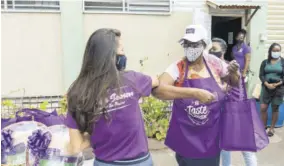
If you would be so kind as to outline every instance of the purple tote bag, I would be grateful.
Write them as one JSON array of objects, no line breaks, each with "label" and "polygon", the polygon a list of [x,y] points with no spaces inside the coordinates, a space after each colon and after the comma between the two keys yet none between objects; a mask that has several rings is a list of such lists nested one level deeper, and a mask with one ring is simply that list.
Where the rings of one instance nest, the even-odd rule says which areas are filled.
[{"label": "purple tote bag", "polygon": [[227,151],[248,151],[255,152],[260,150],[264,148],[269,144],[269,140],[265,130],[265,128],[258,114],[256,106],[256,101],[253,99],[248,99],[247,97],[244,80],[242,78],[239,88],[234,88],[229,92],[226,100],[225,101],[223,110],[221,114],[220,129],[220,148]]}]

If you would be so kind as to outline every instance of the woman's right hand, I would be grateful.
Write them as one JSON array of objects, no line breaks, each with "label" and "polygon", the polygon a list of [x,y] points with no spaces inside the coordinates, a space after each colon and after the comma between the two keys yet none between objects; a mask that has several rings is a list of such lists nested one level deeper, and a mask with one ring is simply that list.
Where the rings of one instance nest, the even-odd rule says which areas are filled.
[{"label": "woman's right hand", "polygon": [[196,91],[195,98],[201,102],[203,104],[209,103],[213,101],[215,99],[215,95],[208,91],[203,89],[196,89]]},{"label": "woman's right hand", "polygon": [[265,86],[269,89],[272,90],[276,88],[273,84],[268,84],[270,83],[265,82]]}]

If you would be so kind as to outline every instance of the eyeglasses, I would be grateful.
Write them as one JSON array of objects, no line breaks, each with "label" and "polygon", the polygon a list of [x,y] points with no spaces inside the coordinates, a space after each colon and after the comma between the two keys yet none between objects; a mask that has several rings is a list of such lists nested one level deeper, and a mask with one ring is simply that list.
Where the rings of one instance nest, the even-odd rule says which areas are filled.
[{"label": "eyeglasses", "polygon": [[182,46],[185,48],[189,47],[194,48],[198,48],[203,46],[203,45],[202,41],[196,42],[189,42],[191,41],[184,40]]}]

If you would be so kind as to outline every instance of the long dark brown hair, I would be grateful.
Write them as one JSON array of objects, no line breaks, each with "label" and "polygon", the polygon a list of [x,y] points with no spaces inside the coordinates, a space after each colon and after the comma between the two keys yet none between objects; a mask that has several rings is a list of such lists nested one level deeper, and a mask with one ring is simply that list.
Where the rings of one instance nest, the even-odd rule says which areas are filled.
[{"label": "long dark brown hair", "polygon": [[281,47],[281,45],[277,43],[273,43],[273,45],[272,43],[268,50],[268,62],[270,63],[272,58],[271,53],[272,55],[272,50],[275,46],[279,46],[280,48],[280,52],[282,50]]},{"label": "long dark brown hair", "polygon": [[107,92],[110,87],[114,88],[118,88],[120,83],[120,76],[119,72],[116,67],[115,60],[117,49],[117,40],[121,34],[118,30],[112,29],[99,29],[92,34],[88,40],[85,50],[81,69],[80,73],[78,77],[71,86],[67,94],[68,107],[68,111],[71,115],[76,121],[79,129],[82,132],[87,132],[91,134],[95,120],[96,120],[100,117],[101,113],[105,113],[106,101],[104,100],[107,96]]}]

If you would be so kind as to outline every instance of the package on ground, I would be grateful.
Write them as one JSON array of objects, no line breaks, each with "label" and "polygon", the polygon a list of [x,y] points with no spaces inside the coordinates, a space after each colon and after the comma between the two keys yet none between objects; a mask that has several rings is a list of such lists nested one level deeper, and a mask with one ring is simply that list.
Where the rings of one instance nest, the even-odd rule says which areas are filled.
[{"label": "package on ground", "polygon": [[[74,166],[81,165],[83,161],[83,157],[82,154],[71,155],[68,150],[69,142],[69,136],[68,129],[66,126],[62,125],[56,125],[52,126],[49,126],[48,129],[49,134],[47,133],[39,133],[42,137],[42,141],[40,142],[44,142],[40,148],[45,150],[44,154],[38,157],[39,160],[37,161],[39,166],[48,166],[52,165],[61,166]],[[50,143],[47,145],[43,144],[45,143]],[[51,137],[49,141],[49,136]]]},{"label": "package on ground", "polygon": [[49,166],[53,165],[58,166],[73,166],[82,165],[83,161],[82,154],[71,155],[68,151],[69,142],[69,133],[68,129],[64,124],[65,117],[55,114],[49,113],[34,109],[24,109],[17,112],[24,112],[23,116],[18,116],[18,113],[14,120],[1,119],[1,125],[3,121],[4,127],[1,131],[2,135],[1,140],[1,158],[1,164],[8,166]]},{"label": "package on ground", "polygon": [[1,134],[1,164],[17,166],[22,166],[26,165],[27,148],[28,148],[27,144],[28,142],[29,136],[31,136],[34,131],[39,130],[46,130],[47,128],[46,126],[41,123],[32,121],[21,121],[23,122],[14,123],[2,129]]}]

